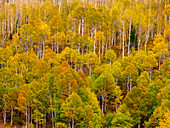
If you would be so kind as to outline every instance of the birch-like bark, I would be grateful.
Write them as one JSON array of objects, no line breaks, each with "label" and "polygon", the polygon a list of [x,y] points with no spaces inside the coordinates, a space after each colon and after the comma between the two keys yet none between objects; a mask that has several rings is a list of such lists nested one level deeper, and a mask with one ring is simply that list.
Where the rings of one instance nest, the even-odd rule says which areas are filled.
[{"label": "birch-like bark", "polygon": [[130,18],[129,29],[129,36],[128,49],[128,54],[129,56],[130,46],[130,41],[131,29],[131,20]]},{"label": "birch-like bark", "polygon": [[89,74],[90,78],[91,76],[91,69],[92,67],[90,63]]},{"label": "birch-like bark", "polygon": [[95,46],[96,40],[96,26],[95,28],[94,35],[95,35],[94,48],[94,54],[95,52],[95,48],[96,44]]},{"label": "birch-like bark", "polygon": [[[50,100],[51,109],[53,108],[52,100],[51,97],[50,93],[49,84],[47,87],[48,93]],[[54,121],[52,121],[52,127],[54,128],[55,126]],[[53,114],[53,110],[51,110],[51,111],[52,115],[52,120],[54,116]]]},{"label": "birch-like bark", "polygon": [[69,127],[67,128],[71,128],[71,119],[70,117],[69,123]]},{"label": "birch-like bark", "polygon": [[74,128],[74,118],[72,118],[72,128]]},{"label": "birch-like bark", "polygon": [[[79,31],[78,32],[80,36],[81,33],[81,20],[79,20]],[[80,52],[80,41],[78,41],[78,52]]]},{"label": "birch-like bark", "polygon": [[107,51],[108,43],[106,39],[106,43],[105,54]]},{"label": "birch-like bark", "polygon": [[[3,117],[4,115],[4,126],[6,126],[6,109],[4,109],[4,110],[3,113],[4,111]],[[6,106],[6,105],[7,104],[3,105]]]},{"label": "birch-like bark", "polygon": [[11,104],[11,127],[13,123],[13,108]]},{"label": "birch-like bark", "polygon": [[146,35],[145,48],[145,53],[146,51],[146,47],[149,37],[149,29],[148,27],[147,35]]},{"label": "birch-like bark", "polygon": [[122,51],[123,53],[122,54],[123,59],[124,57],[124,46],[125,34],[125,30],[124,21],[122,22],[123,26],[123,42]]},{"label": "birch-like bark", "polygon": [[138,128],[142,127],[141,126],[141,124],[140,115],[138,120],[139,124],[138,122]]},{"label": "birch-like bark", "polygon": [[138,49],[138,53],[140,49],[141,38],[142,30],[141,31],[141,26],[140,24],[139,32],[139,36]]},{"label": "birch-like bark", "polygon": [[150,68],[150,79],[151,81],[152,74],[152,70]]},{"label": "birch-like bark", "polygon": [[82,37],[84,34],[84,29],[83,31],[84,23],[84,19],[82,17]]},{"label": "birch-like bark", "polygon": [[30,109],[28,105],[28,128],[29,128],[30,122]]},{"label": "birch-like bark", "polygon": [[27,106],[26,108],[26,115],[25,113],[26,119],[26,127],[28,127],[28,115]]},{"label": "birch-like bark", "polygon": [[122,36],[121,28],[119,28],[120,33],[119,31],[120,35],[120,44],[119,42],[120,48],[119,48],[121,51],[121,34]]},{"label": "birch-like bark", "polygon": [[102,57],[104,54],[104,41],[102,41]]},{"label": "birch-like bark", "polygon": [[11,15],[11,34],[13,31],[13,20]]},{"label": "birch-like bark", "polygon": [[61,10],[61,0],[57,1],[59,2],[59,14]]},{"label": "birch-like bark", "polygon": [[159,64],[158,62],[159,69],[160,71],[160,63],[161,59],[159,59]]},{"label": "birch-like bark", "polygon": [[129,75],[127,78],[127,94],[129,91]]}]

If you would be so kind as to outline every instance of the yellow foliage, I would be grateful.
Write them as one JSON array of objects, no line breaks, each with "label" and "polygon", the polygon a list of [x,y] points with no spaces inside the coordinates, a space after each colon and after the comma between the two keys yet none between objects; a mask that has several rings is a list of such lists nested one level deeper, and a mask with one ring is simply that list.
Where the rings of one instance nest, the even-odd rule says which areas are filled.
[{"label": "yellow foliage", "polygon": [[160,120],[159,125],[160,126],[156,128],[169,128],[170,124],[170,112],[169,109],[166,113],[165,111],[164,118]]}]

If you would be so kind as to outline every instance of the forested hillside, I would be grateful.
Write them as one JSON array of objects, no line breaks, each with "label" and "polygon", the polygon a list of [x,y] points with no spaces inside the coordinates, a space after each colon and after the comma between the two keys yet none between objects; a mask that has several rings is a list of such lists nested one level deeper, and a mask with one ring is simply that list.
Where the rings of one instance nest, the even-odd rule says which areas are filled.
[{"label": "forested hillside", "polygon": [[170,125],[170,30],[170,0],[66,0],[1,0],[0,3],[0,127],[7,126],[5,127],[47,128],[101,128],[168,128]]}]

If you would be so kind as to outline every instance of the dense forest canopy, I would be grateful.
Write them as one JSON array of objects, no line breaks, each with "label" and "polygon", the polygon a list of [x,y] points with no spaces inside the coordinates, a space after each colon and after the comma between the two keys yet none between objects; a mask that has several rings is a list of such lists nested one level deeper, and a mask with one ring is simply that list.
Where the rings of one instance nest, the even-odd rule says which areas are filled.
[{"label": "dense forest canopy", "polygon": [[1,0],[0,3],[0,127],[7,126],[17,127],[38,128],[84,128],[98,128],[102,127],[111,128],[130,128],[137,127],[156,128],[170,127],[170,54],[170,0],[66,0]]}]

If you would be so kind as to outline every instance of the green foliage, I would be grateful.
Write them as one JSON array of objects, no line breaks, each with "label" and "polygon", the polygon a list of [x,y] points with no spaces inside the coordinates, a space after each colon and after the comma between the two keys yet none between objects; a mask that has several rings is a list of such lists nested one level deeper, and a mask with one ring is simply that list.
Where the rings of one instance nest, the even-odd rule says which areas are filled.
[{"label": "green foliage", "polygon": [[121,105],[118,109],[114,115],[114,116],[111,123],[113,127],[118,128],[124,127],[125,128],[130,128],[134,126],[134,121],[130,114],[127,110],[126,105]]},{"label": "green foliage", "polygon": [[91,128],[110,127],[122,127],[120,128],[141,127],[168,127],[169,123],[169,109],[170,79],[169,39],[170,35],[169,20],[170,1],[164,1],[148,0],[150,1],[110,0],[85,1],[75,0],[71,1],[67,0],[38,0],[1,0],[0,5],[0,112],[3,116],[0,118],[8,128],[9,121],[12,126],[25,125],[23,127],[73,127],[87,127]]}]

